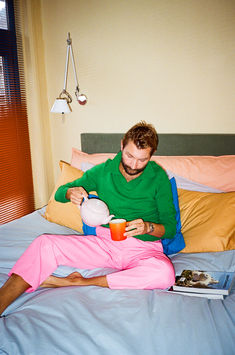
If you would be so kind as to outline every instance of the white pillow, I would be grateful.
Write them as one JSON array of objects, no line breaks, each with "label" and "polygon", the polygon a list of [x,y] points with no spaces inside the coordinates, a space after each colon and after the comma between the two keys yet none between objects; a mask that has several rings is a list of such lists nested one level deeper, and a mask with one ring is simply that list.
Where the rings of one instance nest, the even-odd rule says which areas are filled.
[{"label": "white pillow", "polygon": [[181,176],[177,175],[169,170],[166,170],[166,172],[170,180],[173,176],[175,178],[176,182],[177,188],[180,188],[186,190],[194,191],[205,192],[218,193],[222,193],[223,191],[213,188],[210,187],[193,181],[185,178]]},{"label": "white pillow", "polygon": [[[223,191],[216,189],[210,187],[196,182],[190,180],[183,177],[179,176],[175,174],[169,170],[166,170],[166,172],[170,180],[173,176],[175,178],[176,182],[177,188],[185,189],[186,190],[204,192],[219,193],[223,192]],[[96,165],[88,162],[82,162],[81,165],[81,170],[84,172],[90,169]]]}]

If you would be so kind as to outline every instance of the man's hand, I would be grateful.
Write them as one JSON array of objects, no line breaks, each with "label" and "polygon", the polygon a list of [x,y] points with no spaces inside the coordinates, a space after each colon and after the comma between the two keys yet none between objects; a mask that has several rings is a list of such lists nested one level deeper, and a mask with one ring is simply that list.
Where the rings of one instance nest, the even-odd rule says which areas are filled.
[{"label": "man's hand", "polygon": [[[124,234],[125,236],[130,237],[131,237],[143,234],[149,234],[156,237],[160,238],[164,236],[165,232],[165,227],[161,224],[152,223],[152,222],[143,221],[143,219],[138,219],[131,221],[127,222],[126,232]],[[153,231],[150,231],[150,224],[154,226]]]},{"label": "man's hand", "polygon": [[83,198],[84,198],[88,197],[88,193],[86,191],[83,187],[72,187],[74,188],[70,188],[67,190],[66,197],[68,199],[73,203],[80,206],[82,202]]},{"label": "man's hand", "polygon": [[131,237],[139,235],[148,233],[148,222],[144,222],[143,219],[138,219],[131,221],[127,222],[126,232],[124,235],[128,237]]}]

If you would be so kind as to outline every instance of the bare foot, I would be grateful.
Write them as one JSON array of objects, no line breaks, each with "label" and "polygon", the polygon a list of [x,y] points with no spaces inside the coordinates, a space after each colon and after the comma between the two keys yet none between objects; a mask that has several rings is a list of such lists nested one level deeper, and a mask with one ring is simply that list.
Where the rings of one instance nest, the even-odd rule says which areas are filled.
[{"label": "bare foot", "polygon": [[83,281],[85,280],[83,276],[78,272],[74,272],[65,277],[57,277],[52,275],[47,278],[40,286],[41,287],[54,288],[59,287],[74,286],[83,285],[84,283]]}]

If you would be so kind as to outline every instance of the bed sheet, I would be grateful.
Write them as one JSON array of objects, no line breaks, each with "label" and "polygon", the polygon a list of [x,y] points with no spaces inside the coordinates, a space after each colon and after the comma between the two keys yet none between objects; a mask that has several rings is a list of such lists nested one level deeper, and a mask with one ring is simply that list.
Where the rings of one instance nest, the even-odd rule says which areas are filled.
[{"label": "bed sheet", "polygon": [[[59,354],[74,355],[108,355],[112,354],[133,355],[145,354],[180,355],[185,354],[196,355],[200,354],[227,355],[234,355],[235,343],[235,285],[233,285],[231,294],[223,300],[212,300],[173,294],[160,290],[112,290],[93,286],[85,287],[73,287],[53,289],[38,289],[30,294],[24,294],[5,310],[6,317],[0,319],[0,354],[19,355]],[[0,286],[7,278],[7,274],[15,262],[34,238],[43,233],[64,234],[79,234],[71,229],[46,221],[42,216],[43,210],[39,210],[29,215],[0,227]],[[177,275],[185,268],[196,268],[208,270],[235,271],[235,250],[216,253],[178,254],[171,256]],[[64,276],[75,270],[79,271],[85,276],[100,275],[115,271],[110,269],[83,270],[60,266],[54,273],[59,276]]]}]

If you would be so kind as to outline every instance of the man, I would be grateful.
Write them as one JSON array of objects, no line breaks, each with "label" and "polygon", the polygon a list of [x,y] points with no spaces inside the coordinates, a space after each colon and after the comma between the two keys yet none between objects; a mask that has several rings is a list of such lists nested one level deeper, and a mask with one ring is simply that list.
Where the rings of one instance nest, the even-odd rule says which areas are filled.
[{"label": "man", "polygon": [[[84,198],[88,196],[89,191],[97,191],[99,198],[107,204],[111,213],[117,218],[124,218],[128,221],[125,234],[127,239],[120,242],[113,241],[110,236],[109,228],[102,226],[96,228],[96,236],[81,236],[44,235],[37,237],[16,263],[9,274],[10,277],[0,290],[0,313],[22,293],[34,291],[38,286],[45,287],[54,287],[92,285],[117,289],[143,289],[166,288],[172,285],[175,279],[173,264],[163,252],[161,238],[173,238],[176,232],[175,210],[172,197],[170,182],[164,170],[150,159],[158,144],[157,134],[153,126],[144,122],[140,122],[131,128],[125,135],[121,143],[121,150],[114,159],[94,167],[86,172],[81,178],[60,187],[55,194],[55,199],[63,203],[70,201],[79,206]],[[77,271],[65,277],[56,277],[51,275],[59,265],[66,265],[83,269],[90,269],[108,267],[118,270],[108,275],[85,278]]]}]

